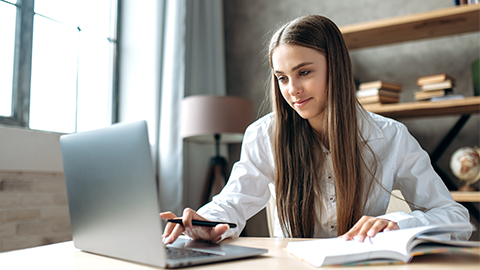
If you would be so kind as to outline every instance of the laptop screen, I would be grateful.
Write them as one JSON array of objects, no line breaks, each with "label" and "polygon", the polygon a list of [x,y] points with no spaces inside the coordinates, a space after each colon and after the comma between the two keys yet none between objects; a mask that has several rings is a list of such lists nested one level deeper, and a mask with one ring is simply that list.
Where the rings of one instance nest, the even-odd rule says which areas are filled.
[{"label": "laptop screen", "polygon": [[109,256],[160,266],[164,266],[164,247],[161,242],[163,229],[159,215],[158,193],[156,179],[148,141],[147,128],[145,121],[114,125],[104,129],[61,136],[60,140],[66,183],[73,238],[75,246],[80,249]]}]

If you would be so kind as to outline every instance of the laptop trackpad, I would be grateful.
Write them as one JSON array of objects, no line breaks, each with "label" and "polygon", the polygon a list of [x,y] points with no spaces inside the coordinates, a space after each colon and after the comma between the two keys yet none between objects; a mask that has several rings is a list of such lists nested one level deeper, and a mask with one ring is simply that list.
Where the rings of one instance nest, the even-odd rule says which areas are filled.
[{"label": "laptop trackpad", "polygon": [[173,247],[183,249],[187,249],[202,252],[210,253],[218,256],[212,256],[217,258],[222,257],[222,260],[228,260],[249,257],[256,256],[268,252],[268,250],[264,249],[255,248],[239,246],[228,244],[222,244],[224,243],[217,244],[208,242],[198,241],[192,240],[181,237],[176,240],[173,244],[166,246],[169,247]]},{"label": "laptop trackpad", "polygon": [[209,242],[199,241],[183,238],[178,238],[175,242],[167,246],[170,247],[184,249],[188,249],[202,252],[211,253],[218,255],[224,256],[228,253],[222,248],[226,245],[217,244]]}]

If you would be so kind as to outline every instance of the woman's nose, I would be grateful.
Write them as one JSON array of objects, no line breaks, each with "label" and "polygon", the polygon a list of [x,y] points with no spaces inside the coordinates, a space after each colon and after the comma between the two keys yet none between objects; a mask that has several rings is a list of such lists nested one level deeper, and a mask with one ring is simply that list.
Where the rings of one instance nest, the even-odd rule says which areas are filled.
[{"label": "woman's nose", "polygon": [[301,84],[298,80],[295,80],[291,79],[290,81],[289,90],[290,91],[288,91],[290,95],[295,96],[301,94],[303,92],[303,88]]}]

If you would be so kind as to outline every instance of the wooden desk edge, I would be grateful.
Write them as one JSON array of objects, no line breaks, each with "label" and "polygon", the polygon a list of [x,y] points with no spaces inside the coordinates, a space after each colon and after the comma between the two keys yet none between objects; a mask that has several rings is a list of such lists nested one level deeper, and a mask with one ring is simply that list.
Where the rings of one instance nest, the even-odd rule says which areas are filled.
[{"label": "wooden desk edge", "polygon": [[[23,269],[48,268],[53,270],[74,269],[86,269],[90,270],[97,269],[161,269],[158,268],[112,258],[82,251],[75,248],[72,241],[60,243],[9,252],[0,253],[0,259],[3,266],[12,266],[16,269]],[[307,240],[305,239],[271,238],[259,237],[241,237],[239,238],[234,238],[224,242],[229,242],[236,245],[269,249],[269,253],[255,258],[221,263],[195,266],[188,269],[263,269],[315,269],[311,265],[295,257],[283,250],[288,241]],[[433,254],[415,257],[411,263],[406,265],[400,265],[401,269],[438,269],[438,267],[445,267],[441,269],[453,269],[450,267],[456,267],[459,269],[478,269],[478,264],[480,257],[480,250],[468,250],[461,252],[443,255],[437,254]],[[368,270],[375,270],[380,268],[377,266],[362,266],[361,269]]]}]

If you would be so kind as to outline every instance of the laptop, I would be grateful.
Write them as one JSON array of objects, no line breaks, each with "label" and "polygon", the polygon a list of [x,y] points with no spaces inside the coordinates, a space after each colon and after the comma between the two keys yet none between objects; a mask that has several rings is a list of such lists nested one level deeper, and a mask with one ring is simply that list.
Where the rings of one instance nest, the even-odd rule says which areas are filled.
[{"label": "laptop", "polygon": [[[146,121],[116,124],[103,129],[60,136],[60,140],[67,192],[73,240],[75,247],[84,251],[163,268],[174,268],[256,256],[267,252],[268,250],[224,244],[216,244],[180,238],[172,244],[165,246],[162,241],[164,223],[158,214],[169,209],[161,209],[157,183],[149,144]],[[179,252],[190,254],[179,258],[170,258],[170,252],[177,256]]]}]

